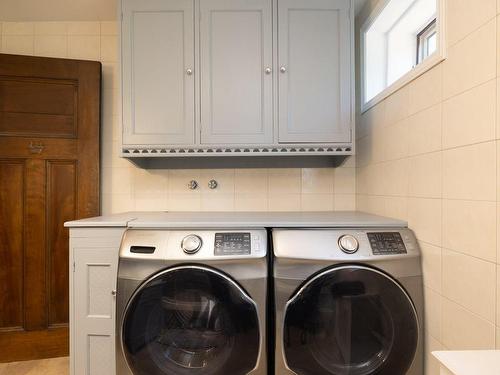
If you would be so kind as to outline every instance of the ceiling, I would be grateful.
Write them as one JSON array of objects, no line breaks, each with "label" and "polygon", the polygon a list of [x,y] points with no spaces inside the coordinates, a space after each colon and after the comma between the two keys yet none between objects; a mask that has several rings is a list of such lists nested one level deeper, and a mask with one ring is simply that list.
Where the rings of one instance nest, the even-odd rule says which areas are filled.
[{"label": "ceiling", "polygon": [[[116,20],[116,8],[117,0],[0,0],[0,21],[97,21]],[[369,0],[353,0],[357,15],[364,5]]]}]

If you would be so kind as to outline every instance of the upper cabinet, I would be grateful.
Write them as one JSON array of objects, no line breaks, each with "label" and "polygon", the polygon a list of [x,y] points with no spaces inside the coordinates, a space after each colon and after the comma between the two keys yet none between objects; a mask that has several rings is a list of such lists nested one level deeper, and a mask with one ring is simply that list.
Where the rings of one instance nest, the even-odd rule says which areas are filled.
[{"label": "upper cabinet", "polygon": [[352,154],[353,132],[353,13],[350,0],[121,0],[122,103],[123,107],[123,155],[128,156],[176,156],[253,153],[262,155],[331,154]]},{"label": "upper cabinet", "polygon": [[279,141],[295,143],[326,143],[347,142],[351,141],[351,53],[350,44],[351,30],[349,13],[350,5],[348,1],[342,0],[278,0],[278,49],[279,71]]},{"label": "upper cabinet", "polygon": [[273,66],[272,49],[272,4],[270,0],[202,0],[200,4],[201,122],[201,144],[271,144],[273,140],[273,87],[272,70]]},{"label": "upper cabinet", "polygon": [[194,69],[195,65],[194,6],[193,0],[122,0],[122,74],[123,96],[123,144],[131,145],[194,144],[195,116],[195,92]]}]

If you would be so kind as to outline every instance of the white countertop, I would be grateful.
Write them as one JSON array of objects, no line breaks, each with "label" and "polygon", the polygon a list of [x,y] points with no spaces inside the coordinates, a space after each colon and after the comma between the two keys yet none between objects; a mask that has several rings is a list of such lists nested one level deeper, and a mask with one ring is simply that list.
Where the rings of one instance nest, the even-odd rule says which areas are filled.
[{"label": "white countertop", "polygon": [[339,211],[335,212],[128,212],[119,214],[66,222],[65,227],[107,227],[111,226],[137,228],[226,228],[283,227],[406,227],[407,223],[403,221],[355,211]]},{"label": "white countertop", "polygon": [[470,351],[434,351],[432,353],[441,363],[444,366],[454,374],[457,375],[500,375],[500,350],[472,350]]},{"label": "white countertop", "polygon": [[137,219],[137,213],[129,212],[122,213],[102,216],[93,217],[85,219],[70,221],[64,223],[64,227],[127,227],[128,223],[132,220]]}]

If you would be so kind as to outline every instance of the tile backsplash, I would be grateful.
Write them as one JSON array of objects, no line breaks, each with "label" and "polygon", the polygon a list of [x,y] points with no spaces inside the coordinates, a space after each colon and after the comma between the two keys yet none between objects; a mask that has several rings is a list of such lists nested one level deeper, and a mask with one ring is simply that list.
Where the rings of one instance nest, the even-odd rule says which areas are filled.
[{"label": "tile backsplash", "polygon": [[[339,168],[236,169],[140,169],[126,159],[119,158],[120,125],[119,120],[120,102],[119,95],[120,83],[118,71],[118,47],[117,24],[112,22],[0,22],[0,52],[6,53],[95,60],[101,61],[103,72],[102,95],[102,123],[101,188],[102,210],[104,214],[130,210],[237,210],[241,211],[338,210],[355,210],[355,157],[350,158]],[[193,191],[186,186],[190,180],[197,180],[200,187]],[[219,184],[216,189],[209,189],[207,182],[214,178]]]}]

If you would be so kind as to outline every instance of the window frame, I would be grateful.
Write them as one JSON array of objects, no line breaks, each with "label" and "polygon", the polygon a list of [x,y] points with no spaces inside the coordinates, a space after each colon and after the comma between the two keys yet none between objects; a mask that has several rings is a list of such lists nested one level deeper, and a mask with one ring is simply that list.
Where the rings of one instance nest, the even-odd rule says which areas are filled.
[{"label": "window frame", "polygon": [[379,0],[364,20],[360,29],[360,79],[361,77],[360,86],[360,105],[362,114],[379,103],[392,94],[441,62],[446,58],[446,41],[445,8],[445,0],[436,0],[436,29],[438,33],[436,51],[402,76],[371,99],[366,102],[365,75],[365,64],[366,60],[365,37],[366,33],[391,0]]},{"label": "window frame", "polygon": [[[417,43],[416,64],[417,65],[423,62],[426,58],[431,55],[425,55],[425,49],[428,48],[428,39],[433,35],[438,33],[437,26],[437,19],[433,18],[430,22],[428,22],[424,28],[417,34],[416,39]],[[437,45],[436,50],[437,52]]]}]

